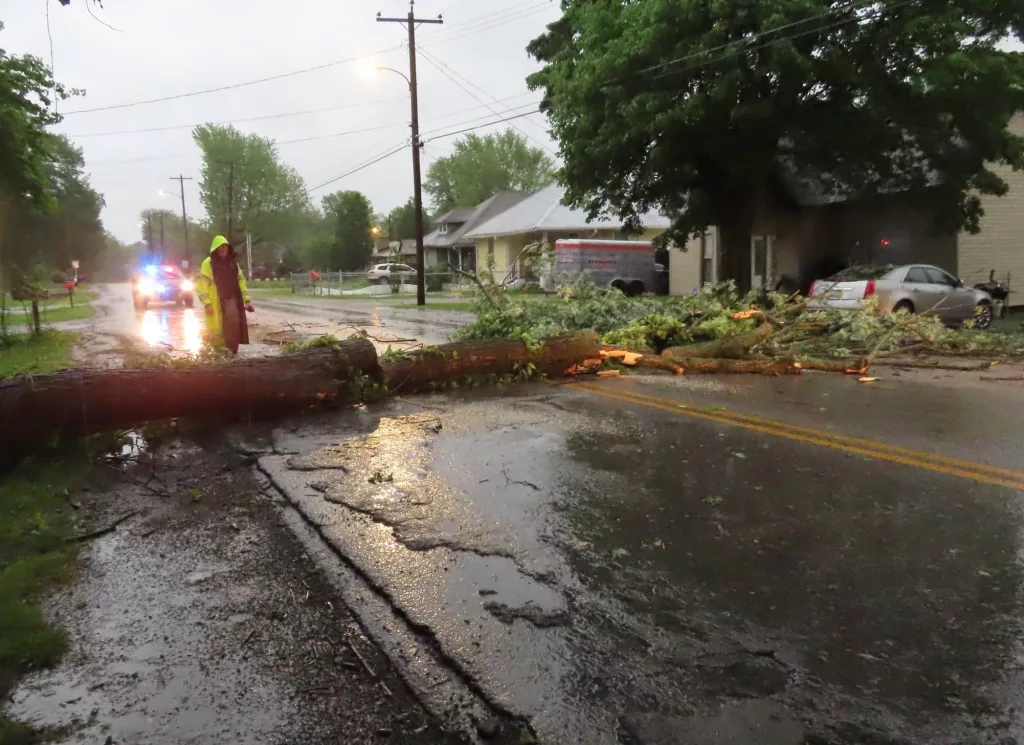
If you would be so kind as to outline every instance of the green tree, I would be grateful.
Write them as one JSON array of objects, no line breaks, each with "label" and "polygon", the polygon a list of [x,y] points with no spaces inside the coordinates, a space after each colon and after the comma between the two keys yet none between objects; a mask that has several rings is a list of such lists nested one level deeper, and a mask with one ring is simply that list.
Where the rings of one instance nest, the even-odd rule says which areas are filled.
[{"label": "green tree", "polygon": [[554,179],[554,163],[540,148],[532,147],[524,137],[514,130],[510,129],[503,133],[481,136],[471,133],[457,140],[453,154],[437,160],[429,167],[424,185],[435,213],[443,213],[457,207],[473,207],[497,193],[506,190],[536,191],[550,184]]},{"label": "green tree", "polygon": [[412,197],[406,203],[391,210],[386,219],[380,226],[382,230],[382,234],[395,241],[411,239],[415,238],[416,224],[415,205]]},{"label": "green tree", "polygon": [[61,120],[51,109],[53,96],[66,97],[64,89],[55,84],[45,64],[36,57],[10,55],[0,47],[0,335],[6,336],[6,320],[5,299],[11,284],[12,245],[17,241],[14,222],[31,210],[53,208],[53,199],[49,192],[50,176],[47,167],[54,140],[45,129]]},{"label": "green tree", "polygon": [[1024,141],[1006,131],[1009,118],[1024,106],[1021,54],[1000,47],[1006,37],[1020,37],[1024,14],[1022,1],[965,0],[956,4],[900,0],[761,0],[757,2],[707,2],[703,0],[563,0],[564,16],[530,44],[529,51],[544,67],[529,78],[530,87],[544,90],[543,104],[560,147],[568,201],[595,216],[611,212],[635,228],[645,210],[661,207],[674,221],[664,239],[678,242],[712,224],[722,232],[723,261],[729,276],[749,285],[749,237],[756,206],[782,178],[814,178],[827,190],[857,199],[900,190],[922,205],[933,207],[942,227],[977,231],[982,211],[978,195],[1005,193],[1007,186],[987,165],[995,162],[1024,167]]},{"label": "green tree", "polygon": [[[233,127],[207,124],[196,128],[192,136],[202,152],[203,160],[200,193],[211,230],[222,233],[234,243],[241,243],[246,233],[251,233],[254,243],[254,263],[274,263],[277,254],[293,243],[307,224],[312,208],[303,180],[295,169],[281,162],[273,140],[255,135],[242,133]],[[227,236],[229,221],[233,235]]]},{"label": "green tree", "polygon": [[80,260],[84,269],[105,249],[105,235],[100,215],[104,202],[103,197],[90,186],[84,170],[82,151],[63,136],[51,136],[49,160],[46,166],[48,206],[26,209],[15,223],[17,227],[14,260],[24,265],[31,263],[43,264],[70,272],[71,260]]},{"label": "green tree", "polygon": [[373,226],[373,211],[369,201],[360,191],[340,191],[323,197],[323,210],[334,240],[331,249],[330,268],[345,271],[356,271],[364,269],[370,262],[373,247],[371,230]]}]

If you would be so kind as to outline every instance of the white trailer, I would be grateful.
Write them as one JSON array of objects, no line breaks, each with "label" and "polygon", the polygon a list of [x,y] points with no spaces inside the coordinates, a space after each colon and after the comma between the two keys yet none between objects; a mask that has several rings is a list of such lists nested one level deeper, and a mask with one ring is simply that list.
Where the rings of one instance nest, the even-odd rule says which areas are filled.
[{"label": "white trailer", "polygon": [[595,284],[619,289],[626,294],[632,296],[657,291],[657,269],[655,261],[655,250],[651,242],[577,239],[557,240],[554,247],[556,276],[562,278],[583,273]]}]

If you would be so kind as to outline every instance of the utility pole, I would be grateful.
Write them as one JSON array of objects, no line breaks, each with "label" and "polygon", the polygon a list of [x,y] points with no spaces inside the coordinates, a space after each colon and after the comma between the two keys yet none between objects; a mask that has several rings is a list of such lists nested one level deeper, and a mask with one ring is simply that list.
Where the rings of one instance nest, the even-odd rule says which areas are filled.
[{"label": "utility pole", "polygon": [[180,175],[177,177],[169,177],[179,182],[180,195],[181,199],[182,214],[184,237],[185,260],[190,260],[190,253],[186,207],[184,192],[184,180],[193,180],[192,177],[186,177]]},{"label": "utility pole", "polygon": [[440,15],[437,19],[416,19],[414,11],[414,0],[410,0],[407,18],[385,18],[378,14],[377,22],[406,24],[408,30],[410,75],[408,79],[411,97],[411,122],[414,188],[415,228],[417,265],[417,305],[421,306],[425,305],[424,221],[422,207],[422,193],[420,152],[422,145],[419,134],[417,73],[416,66],[416,42],[415,31],[418,23],[435,24],[444,24]]},{"label": "utility pole", "polygon": [[146,238],[149,255],[149,259],[152,263],[153,257],[153,234],[152,219],[151,221],[152,213],[147,211],[147,229]]},{"label": "utility pole", "polygon": [[160,251],[160,258],[162,262],[166,260],[165,253],[165,244],[164,221],[164,213],[162,209],[159,215],[160,235],[159,247]]}]

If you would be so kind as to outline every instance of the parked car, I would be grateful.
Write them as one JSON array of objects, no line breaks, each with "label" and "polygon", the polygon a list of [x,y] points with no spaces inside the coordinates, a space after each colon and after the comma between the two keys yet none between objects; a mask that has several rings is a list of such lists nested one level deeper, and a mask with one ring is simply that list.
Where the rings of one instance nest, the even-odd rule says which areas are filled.
[{"label": "parked car", "polygon": [[389,284],[393,281],[400,279],[404,282],[415,280],[417,276],[417,272],[414,268],[404,264],[382,264],[372,267],[367,273],[367,278],[370,282],[385,285]]},{"label": "parked car", "polygon": [[973,318],[977,328],[989,328],[993,318],[992,297],[985,291],[965,286],[961,280],[939,268],[928,265],[868,265],[847,268],[827,279],[815,281],[810,288],[811,304],[841,309],[855,309],[868,298],[874,297],[880,310],[888,312],[904,312],[914,313],[933,312],[946,323],[961,323]]}]

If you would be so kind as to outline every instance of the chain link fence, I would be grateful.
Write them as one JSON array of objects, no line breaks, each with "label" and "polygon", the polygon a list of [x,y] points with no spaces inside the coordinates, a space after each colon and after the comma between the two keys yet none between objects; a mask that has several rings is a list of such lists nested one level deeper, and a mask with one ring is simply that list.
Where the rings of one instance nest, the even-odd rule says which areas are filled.
[{"label": "chain link fence", "polygon": [[[385,297],[395,295],[416,295],[416,277],[412,275],[402,275],[398,274],[387,277],[368,278],[366,272],[351,273],[335,272],[304,272],[290,274],[291,287],[293,294],[321,296],[356,297]],[[429,272],[424,276],[426,289],[429,294],[442,294],[455,295],[474,292],[476,286],[470,279],[458,275],[453,272]]]}]

